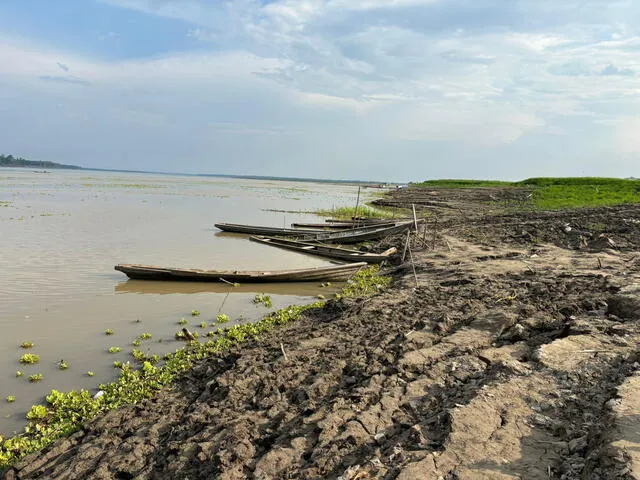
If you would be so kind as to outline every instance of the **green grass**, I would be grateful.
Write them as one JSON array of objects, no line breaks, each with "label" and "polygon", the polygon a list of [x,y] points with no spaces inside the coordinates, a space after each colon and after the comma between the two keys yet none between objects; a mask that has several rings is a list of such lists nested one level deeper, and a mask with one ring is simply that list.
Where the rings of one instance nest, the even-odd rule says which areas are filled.
[{"label": "green grass", "polygon": [[[42,449],[57,439],[72,434],[85,422],[123,405],[134,404],[151,397],[160,389],[172,383],[178,375],[190,369],[196,362],[219,353],[251,339],[256,339],[278,327],[297,320],[306,311],[322,308],[325,302],[317,302],[309,305],[288,307],[272,313],[255,323],[236,325],[219,329],[217,337],[204,343],[190,342],[189,346],[166,356],[163,364],[157,367],[152,364],[160,359],[155,355],[143,363],[141,368],[136,369],[130,363],[114,362],[114,366],[121,370],[119,379],[111,383],[100,385],[103,395],[95,399],[87,390],[75,390],[65,393],[54,390],[46,397],[47,405],[34,405],[27,414],[28,422],[24,432],[7,439],[0,438],[0,470],[9,466],[27,454]],[[360,296],[379,292],[390,280],[384,277],[377,277],[378,267],[370,267],[359,272],[349,283],[343,294]],[[137,351],[134,356],[142,357]]]},{"label": "green grass", "polygon": [[394,212],[377,208],[370,207],[365,205],[362,205],[357,208],[353,207],[342,207],[326,210],[318,210],[311,212],[317,215],[339,219],[350,219],[356,216],[366,218],[392,218],[396,216]]},{"label": "green grass", "polygon": [[432,180],[411,184],[412,187],[436,187],[459,188],[485,187],[506,186],[512,186],[517,185],[512,182],[492,180],[453,179],[440,179],[438,180]]},{"label": "green grass", "polygon": [[439,187],[458,188],[481,187],[519,187],[531,189],[532,194],[527,203],[518,203],[519,207],[524,208],[528,207],[546,210],[552,210],[566,208],[575,208],[608,206],[624,204],[640,203],[640,180],[630,180],[613,178],[591,177],[568,177],[564,178],[548,177],[541,177],[528,179],[518,182],[504,182],[489,180],[436,180],[414,184],[415,187]]}]

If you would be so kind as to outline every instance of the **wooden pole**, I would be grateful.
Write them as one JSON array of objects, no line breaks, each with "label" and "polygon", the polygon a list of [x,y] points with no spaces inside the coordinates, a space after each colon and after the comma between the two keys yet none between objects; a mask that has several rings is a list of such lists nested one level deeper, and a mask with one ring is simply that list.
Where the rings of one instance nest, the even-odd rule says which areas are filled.
[{"label": "wooden pole", "polygon": [[413,216],[414,220],[414,226],[416,233],[418,230],[417,218],[416,215],[415,204],[412,203]]},{"label": "wooden pole", "polygon": [[[357,199],[356,205],[354,213],[354,219],[357,223],[357,220],[358,216],[357,215],[359,203],[360,193],[361,186],[358,186],[358,190]],[[354,229],[355,227],[355,221],[354,223]]]},{"label": "wooden pole", "polygon": [[410,231],[407,231],[407,237],[405,243],[404,249],[402,257],[402,262],[404,262],[406,255],[410,239]]},{"label": "wooden pole", "polygon": [[413,272],[414,277],[416,285],[416,288],[418,288],[419,284],[418,285],[418,280],[416,272],[415,265],[411,249],[410,245],[409,247],[409,254]]},{"label": "wooden pole", "polygon": [[436,239],[438,222],[438,218],[436,216],[435,219],[433,233],[432,246],[432,250],[435,250],[436,244]]}]

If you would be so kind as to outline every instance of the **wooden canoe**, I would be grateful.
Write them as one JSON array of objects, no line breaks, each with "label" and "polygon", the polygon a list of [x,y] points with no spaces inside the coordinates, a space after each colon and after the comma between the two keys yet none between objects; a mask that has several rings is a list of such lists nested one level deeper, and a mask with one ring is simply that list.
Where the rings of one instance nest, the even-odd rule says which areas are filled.
[{"label": "wooden canoe", "polygon": [[295,237],[312,233],[321,233],[326,230],[320,229],[296,229],[272,227],[246,225],[229,223],[215,223],[215,227],[226,232],[241,233],[253,235],[282,236],[290,236]]},{"label": "wooden canoe", "polygon": [[380,225],[376,226],[356,228],[331,232],[316,233],[298,237],[298,240],[307,241],[329,243],[335,243],[350,244],[376,240],[392,235],[404,232],[413,228],[415,222],[411,221],[389,226]]},{"label": "wooden canoe", "polygon": [[[226,223],[216,223],[215,226],[221,230],[229,232],[268,236],[292,237],[299,238],[309,238],[314,235],[330,233],[327,229],[297,229],[246,225]],[[370,231],[374,229],[378,229],[384,226],[393,226],[397,224],[387,222],[386,224],[380,225],[370,225],[349,229],[349,233],[357,233],[363,231]]]},{"label": "wooden canoe", "polygon": [[162,267],[145,265],[129,264],[116,264],[115,269],[126,274],[130,279],[157,280],[186,281],[209,282],[222,281],[244,283],[251,283],[329,281],[346,281],[361,269],[367,266],[367,262],[360,262],[342,265],[337,265],[291,270],[259,271],[223,271],[196,269]]},{"label": "wooden canoe", "polygon": [[302,253],[318,256],[346,261],[356,262],[379,263],[391,259],[389,258],[398,251],[395,247],[389,249],[384,252],[379,254],[364,252],[325,245],[296,241],[287,239],[259,236],[251,236],[250,240],[264,244],[269,245]]}]

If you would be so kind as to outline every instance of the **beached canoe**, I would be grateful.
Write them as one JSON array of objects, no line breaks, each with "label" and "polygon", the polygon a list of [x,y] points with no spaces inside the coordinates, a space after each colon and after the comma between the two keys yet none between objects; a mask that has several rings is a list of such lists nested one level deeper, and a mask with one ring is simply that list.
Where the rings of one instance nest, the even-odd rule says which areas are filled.
[{"label": "beached canoe", "polygon": [[226,232],[241,233],[252,235],[283,236],[290,236],[295,237],[303,235],[307,235],[313,233],[321,233],[325,231],[324,229],[295,229],[247,225],[228,223],[215,223],[215,227]]},{"label": "beached canoe", "polygon": [[259,236],[251,236],[250,240],[264,244],[269,245],[302,253],[318,256],[346,261],[355,262],[380,263],[388,259],[398,251],[395,247],[389,249],[382,253],[378,254],[347,249],[326,245],[296,241],[288,239]]},{"label": "beached canoe", "polygon": [[222,281],[244,283],[254,282],[252,283],[326,281],[346,281],[361,269],[367,266],[367,262],[359,262],[350,264],[290,270],[258,271],[222,271],[198,269],[177,268],[132,264],[116,264],[115,269],[126,274],[130,279],[157,280],[186,281],[209,282]]},{"label": "beached canoe", "polygon": [[[299,229],[272,227],[257,226],[227,223],[216,223],[215,226],[219,229],[228,232],[249,234],[252,235],[277,236],[284,237],[307,238],[316,234],[331,233],[326,229]],[[362,231],[368,231],[386,226],[392,226],[397,225],[392,222],[388,222],[380,225],[370,225],[354,228],[350,228],[349,232],[354,233]]]},{"label": "beached canoe", "polygon": [[393,224],[390,226],[380,225],[342,230],[331,232],[324,232],[311,234],[297,237],[297,239],[301,241],[329,243],[333,243],[350,244],[376,240],[384,238],[388,236],[404,232],[414,227],[414,221],[397,224]]}]

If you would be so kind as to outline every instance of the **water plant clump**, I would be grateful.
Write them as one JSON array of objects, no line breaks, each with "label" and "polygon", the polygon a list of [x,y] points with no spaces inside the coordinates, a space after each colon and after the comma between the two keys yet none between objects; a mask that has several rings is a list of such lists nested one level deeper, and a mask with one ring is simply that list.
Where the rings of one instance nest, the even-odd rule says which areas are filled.
[{"label": "water plant clump", "polygon": [[200,312],[197,310],[192,310],[191,313],[192,316],[200,316]]},{"label": "water plant clump", "polygon": [[188,322],[185,318],[181,318],[178,322],[179,325],[184,325],[188,324]]},{"label": "water plant clump", "polygon": [[113,354],[118,353],[122,350],[121,347],[115,346],[113,346],[108,349],[109,354],[110,353]]},{"label": "water plant clump", "polygon": [[29,382],[33,383],[41,381],[43,379],[43,375],[41,374],[33,374],[28,377],[29,381]]},{"label": "water plant clump", "polygon": [[16,397],[13,395],[9,395],[4,399],[9,403],[14,403],[16,401]]},{"label": "water plant clump", "polygon": [[256,294],[253,300],[253,303],[258,304],[263,304],[268,308],[272,307],[272,301],[269,295],[263,294]]},{"label": "water plant clump", "polygon": [[29,349],[34,347],[35,345],[35,344],[31,342],[25,341],[19,346],[24,349]]},{"label": "water plant clump", "polygon": [[16,371],[16,377],[21,377],[23,376],[23,372],[21,371]]},{"label": "water plant clump", "polygon": [[[47,405],[35,410],[24,432],[11,438],[0,441],[0,469],[10,465],[29,453],[42,449],[57,439],[69,435],[74,432],[85,422],[107,411],[129,404],[135,404],[154,395],[159,389],[172,383],[177,376],[190,369],[196,362],[224,351],[247,340],[256,339],[275,328],[297,320],[303,313],[324,307],[324,302],[316,302],[309,305],[287,307],[267,315],[256,323],[247,323],[216,330],[217,336],[203,343],[191,342],[187,347],[166,355],[163,365],[156,366],[152,363],[161,359],[155,354],[150,361],[144,361],[141,368],[136,369],[130,363],[114,362],[114,366],[120,368],[120,375],[116,381],[98,386],[103,394],[95,399],[87,390],[75,390],[65,393],[54,390],[46,397]],[[377,286],[385,282],[375,276],[376,268],[362,270],[355,276],[350,289],[345,295],[375,292],[379,291]],[[364,280],[358,277],[365,276]]]},{"label": "water plant clump", "polygon": [[69,368],[69,367],[68,363],[63,360],[59,360],[61,361],[58,364],[58,368],[61,370],[65,370]]},{"label": "water plant clump", "polygon": [[112,335],[114,334],[114,330],[112,329],[106,329],[105,332],[106,335]]},{"label": "water plant clump", "polygon": [[227,323],[230,321],[230,317],[228,315],[224,314],[218,314],[216,317],[216,323],[219,324],[223,323]]},{"label": "water plant clump", "polygon": [[141,340],[139,339],[135,339],[132,341],[132,345],[137,347],[141,345]]},{"label": "water plant clump", "polygon": [[139,337],[140,340],[147,340],[152,338],[152,334],[147,332],[143,332]]},{"label": "water plant clump", "polygon": [[22,355],[18,361],[22,364],[35,364],[39,363],[40,359],[40,356],[36,354],[27,353]]}]

